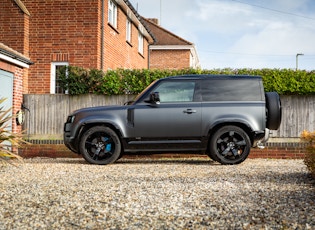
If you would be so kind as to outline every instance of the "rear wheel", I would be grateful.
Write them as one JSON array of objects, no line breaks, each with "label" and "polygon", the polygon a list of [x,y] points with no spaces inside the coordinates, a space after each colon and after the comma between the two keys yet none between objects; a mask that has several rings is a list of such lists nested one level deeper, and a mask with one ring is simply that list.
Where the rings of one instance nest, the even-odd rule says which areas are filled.
[{"label": "rear wheel", "polygon": [[117,134],[111,129],[107,127],[101,126],[97,126],[89,129],[84,133],[81,139],[80,146],[80,151],[86,161],[92,164],[97,164],[104,165],[109,164],[115,162],[119,158],[121,151],[121,143],[119,138]]},{"label": "rear wheel", "polygon": [[210,158],[223,164],[238,164],[242,162],[246,159],[250,152],[251,142],[246,132],[242,129],[238,127],[234,126],[224,126],[216,131],[210,140],[209,144],[209,148],[210,152],[209,154]]}]

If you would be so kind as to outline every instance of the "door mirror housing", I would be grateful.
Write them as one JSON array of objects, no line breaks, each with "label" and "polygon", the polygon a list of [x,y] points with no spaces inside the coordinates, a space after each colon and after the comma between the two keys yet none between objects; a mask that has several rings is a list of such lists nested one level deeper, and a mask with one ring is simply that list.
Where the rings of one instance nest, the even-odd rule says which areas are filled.
[{"label": "door mirror housing", "polygon": [[156,104],[160,104],[160,99],[159,92],[152,92],[150,95],[150,103]]}]

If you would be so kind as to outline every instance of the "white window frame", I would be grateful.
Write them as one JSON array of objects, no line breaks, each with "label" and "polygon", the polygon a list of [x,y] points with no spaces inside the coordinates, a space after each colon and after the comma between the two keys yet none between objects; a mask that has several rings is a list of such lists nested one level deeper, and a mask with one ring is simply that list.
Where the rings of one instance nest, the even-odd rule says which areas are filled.
[{"label": "white window frame", "polygon": [[108,23],[112,25],[115,28],[117,28],[117,7],[116,3],[112,0],[109,0],[108,3]]},{"label": "white window frame", "polygon": [[138,32],[138,52],[141,54],[143,54],[144,48],[144,39],[143,35],[139,30]]},{"label": "white window frame", "polygon": [[126,26],[126,41],[131,42],[132,23],[130,19],[128,18],[127,17]]},{"label": "white window frame", "polygon": [[[56,90],[55,92],[56,86],[56,67],[59,66],[69,66],[69,63],[67,62],[52,62],[51,64],[51,68],[50,85],[50,93],[52,94],[56,94]],[[65,93],[67,94],[67,90]]]}]

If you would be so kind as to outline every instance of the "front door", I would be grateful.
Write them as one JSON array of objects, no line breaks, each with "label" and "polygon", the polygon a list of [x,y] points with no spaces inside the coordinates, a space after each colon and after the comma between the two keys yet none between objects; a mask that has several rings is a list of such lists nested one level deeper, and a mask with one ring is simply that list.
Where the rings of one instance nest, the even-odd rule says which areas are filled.
[{"label": "front door", "polygon": [[181,81],[177,82],[171,81],[164,81],[152,91],[159,93],[160,99],[160,104],[148,103],[144,102],[136,105],[134,109],[134,121],[135,137],[138,141],[138,145],[142,144],[149,148],[150,148],[150,144],[157,144],[162,149],[168,149],[179,148],[184,145],[188,145],[196,147],[196,145],[200,145],[201,125],[201,103],[194,101],[195,81]]}]

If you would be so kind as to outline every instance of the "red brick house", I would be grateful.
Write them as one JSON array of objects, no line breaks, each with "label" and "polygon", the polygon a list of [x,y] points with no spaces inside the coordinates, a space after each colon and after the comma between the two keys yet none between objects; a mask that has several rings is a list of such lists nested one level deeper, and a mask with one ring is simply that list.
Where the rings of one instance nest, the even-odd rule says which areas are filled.
[{"label": "red brick house", "polygon": [[[128,0],[52,0],[48,1],[34,0],[4,0],[0,9],[1,15],[0,19],[1,31],[6,31],[0,35],[0,41],[14,49],[28,56],[34,63],[29,70],[28,88],[26,87],[26,93],[35,94],[62,93],[58,86],[58,79],[56,79],[56,71],[60,66],[69,65],[80,66],[86,68],[95,68],[103,70],[121,68],[148,68],[148,45],[153,42],[153,38],[144,24],[141,18],[129,2]],[[7,14],[7,12],[14,12],[14,14],[23,14],[24,18],[17,20],[10,18],[11,14]],[[25,41],[15,38],[14,34],[23,37]],[[7,35],[7,31],[11,32],[10,36]],[[19,33],[17,29],[23,31],[23,33]]]},{"label": "red brick house", "polygon": [[155,42],[149,46],[150,53],[149,54],[150,64],[149,68],[154,69],[175,69],[196,68],[200,68],[199,60],[196,49],[194,44],[190,42],[185,40],[160,26],[157,19],[147,19],[143,18],[149,28],[155,37]]}]

